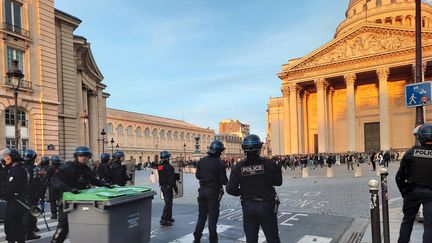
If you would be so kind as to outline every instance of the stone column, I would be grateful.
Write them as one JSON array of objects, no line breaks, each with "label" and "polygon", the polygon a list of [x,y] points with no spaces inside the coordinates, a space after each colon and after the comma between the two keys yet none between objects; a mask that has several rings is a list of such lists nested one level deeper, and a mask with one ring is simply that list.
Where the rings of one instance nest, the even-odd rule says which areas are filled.
[{"label": "stone column", "polygon": [[317,112],[318,134],[318,151],[319,153],[323,153],[327,152],[327,132],[326,109],[326,92],[328,85],[327,81],[324,79],[319,79],[315,81],[315,83],[317,90]]},{"label": "stone column", "polygon": [[308,102],[309,96],[310,94],[306,91],[304,91],[303,96],[303,132],[304,142],[303,140],[304,147],[303,152],[306,153],[310,153],[309,146],[309,133],[308,106]]},{"label": "stone column", "polygon": [[[284,133],[283,135],[284,147],[283,154],[289,154],[291,153],[290,132],[290,89],[288,85],[289,84],[283,84],[282,88],[283,98],[283,129]],[[278,135],[281,136],[281,134]]]},{"label": "stone column", "polygon": [[347,107],[348,132],[348,150],[351,151],[357,151],[356,144],[356,113],[355,108],[356,110],[355,97],[355,86],[356,74],[352,73],[353,74],[348,74],[344,76],[345,81],[346,85]]},{"label": "stone column", "polygon": [[291,153],[296,154],[300,153],[299,152],[299,146],[300,142],[299,137],[300,137],[299,128],[299,124],[298,120],[299,116],[298,111],[298,105],[299,93],[301,89],[296,83],[291,83],[289,87],[290,87],[290,121],[291,127],[290,125],[291,140],[290,138],[291,144]]},{"label": "stone column", "polygon": [[304,123],[303,108],[304,110],[303,104],[304,94],[302,93],[298,95],[297,103],[298,117],[298,128],[299,146],[299,153],[302,154],[304,153]]},{"label": "stone column", "polygon": [[389,101],[388,80],[390,69],[386,68],[376,70],[379,82],[379,108],[380,114],[379,112],[380,122],[380,144],[381,150],[390,150],[390,124]]},{"label": "stone column", "polygon": [[95,155],[99,154],[98,141],[97,142],[98,138],[99,131],[98,126],[97,97],[95,92],[91,91],[92,92],[89,92],[88,100],[88,104],[89,112],[88,110],[89,118],[88,126],[89,132],[89,142],[90,148],[93,152]]},{"label": "stone column", "polygon": [[[83,132],[82,136],[84,137],[84,141],[83,145],[88,146],[89,146],[89,121],[88,123],[89,118],[88,117],[86,121],[82,118],[80,118],[80,126],[83,127]],[[83,104],[83,111],[81,115],[81,116],[86,115],[88,116],[89,112],[88,101],[88,90],[86,86],[83,86],[82,95],[83,101],[82,106]]]},{"label": "stone column", "polygon": [[333,108],[333,102],[335,90],[332,88],[329,89],[328,98],[328,131],[329,143],[328,152],[334,152],[334,120],[333,113],[334,115]]}]

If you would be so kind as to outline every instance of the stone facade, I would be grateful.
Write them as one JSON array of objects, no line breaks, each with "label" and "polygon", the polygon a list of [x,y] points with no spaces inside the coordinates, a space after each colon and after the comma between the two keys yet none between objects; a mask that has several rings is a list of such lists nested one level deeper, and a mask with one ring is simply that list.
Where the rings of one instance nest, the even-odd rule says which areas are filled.
[{"label": "stone facade", "polygon": [[[178,120],[125,111],[113,109],[107,109],[107,126],[105,130],[107,132],[106,139],[108,142],[105,147],[105,152],[111,153],[119,149],[126,153],[126,159],[138,162],[149,162],[157,161],[160,152],[166,150],[170,152],[173,159],[180,159],[184,158],[186,153],[186,159],[192,159],[192,154],[195,150],[195,137],[200,137],[199,143],[201,152],[205,152],[213,139],[215,135],[214,130],[203,128]],[[112,138],[114,143],[110,143]]]},{"label": "stone facade", "polygon": [[222,134],[235,135],[241,138],[242,139],[250,133],[250,127],[248,124],[244,124],[242,123],[238,120],[234,120],[228,119],[230,120],[223,120],[219,122],[219,134]]},{"label": "stone facade", "polygon": [[[98,154],[98,130],[105,126],[105,99],[109,96],[102,91],[105,87],[101,82],[103,77],[98,70],[90,51],[89,44],[81,37],[74,36],[73,32],[81,22],[78,18],[54,9],[54,0],[41,1],[37,0],[4,0],[0,6],[0,17],[4,21],[0,33],[2,37],[0,41],[1,50],[0,75],[2,79],[0,93],[0,148],[14,146],[15,136],[15,124],[13,91],[6,76],[11,64],[12,60],[17,60],[25,76],[20,86],[18,99],[19,123],[21,133],[19,149],[33,148],[41,156],[61,155],[61,157],[70,159],[74,148],[78,145],[88,144]],[[84,125],[80,117],[87,110],[89,127],[94,128],[96,133],[88,135],[87,143],[80,140],[84,135]],[[84,91],[89,91],[90,106],[85,104],[82,98]]]},{"label": "stone facade", "polygon": [[224,158],[242,158],[244,154],[243,155],[242,146],[242,138],[237,135],[225,134],[217,134],[215,137],[216,140],[219,140],[223,142],[226,149],[225,150],[222,156]]},{"label": "stone facade", "polygon": [[[404,85],[414,82],[413,68],[415,64],[415,0],[385,0],[379,1],[351,0],[347,12],[347,18],[338,27],[333,40],[304,57],[291,60],[283,66],[279,76],[282,81],[282,97],[271,98],[268,105],[267,122],[267,137],[271,154],[285,154],[403,149],[411,147],[415,141],[412,132],[415,121],[415,110],[404,106]],[[423,2],[423,71],[425,80],[430,80],[432,76],[432,6]],[[432,121],[431,107],[426,107],[426,121]]]}]

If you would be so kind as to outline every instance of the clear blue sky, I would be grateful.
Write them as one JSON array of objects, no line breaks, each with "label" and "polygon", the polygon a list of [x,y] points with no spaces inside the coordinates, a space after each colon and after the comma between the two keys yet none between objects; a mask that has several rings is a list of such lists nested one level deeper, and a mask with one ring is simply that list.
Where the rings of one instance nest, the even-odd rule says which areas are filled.
[{"label": "clear blue sky", "polygon": [[211,127],[217,131],[219,119],[237,119],[251,125],[251,131],[265,139],[266,105],[270,96],[280,96],[280,81],[277,76],[282,64],[293,58],[304,56],[332,39],[337,26],[343,19],[349,0],[312,0],[306,1],[286,0],[99,0],[55,0],[56,8],[78,17],[83,21],[75,33],[86,37],[91,44],[96,61],[105,78],[104,83],[108,85],[107,91],[112,95],[107,102],[109,107],[183,120],[204,127]]}]

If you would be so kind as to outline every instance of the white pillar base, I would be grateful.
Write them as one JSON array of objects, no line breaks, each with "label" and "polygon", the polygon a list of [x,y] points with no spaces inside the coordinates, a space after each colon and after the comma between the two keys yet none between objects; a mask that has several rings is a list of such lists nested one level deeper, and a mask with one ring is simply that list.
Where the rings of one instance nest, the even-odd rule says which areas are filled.
[{"label": "white pillar base", "polygon": [[306,178],[309,177],[309,173],[308,168],[303,168],[302,171],[302,178]]},{"label": "white pillar base", "polygon": [[360,166],[355,165],[354,170],[354,177],[356,178],[361,177],[363,176],[362,169]]},{"label": "white pillar base", "polygon": [[380,178],[380,172],[381,166],[380,165],[376,165],[376,169],[375,173],[376,171],[376,176],[379,176]]},{"label": "white pillar base", "polygon": [[334,171],[332,167],[328,168],[327,169],[327,176],[325,177],[329,178],[333,178],[334,176]]}]

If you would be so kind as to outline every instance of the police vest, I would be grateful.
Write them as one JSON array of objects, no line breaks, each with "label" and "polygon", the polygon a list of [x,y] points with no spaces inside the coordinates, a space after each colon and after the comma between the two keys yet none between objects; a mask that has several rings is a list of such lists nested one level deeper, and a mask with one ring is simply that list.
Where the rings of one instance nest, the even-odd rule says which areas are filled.
[{"label": "police vest", "polygon": [[246,160],[241,162],[240,171],[240,182],[241,194],[242,198],[247,199],[253,198],[270,199],[274,199],[275,190],[271,183],[268,179],[266,175],[268,173],[265,164],[265,160],[259,157],[258,161],[248,161]]},{"label": "police vest", "polygon": [[418,147],[413,147],[412,151],[413,155],[408,166],[408,177],[412,182],[423,185],[432,185],[432,146],[416,146]]}]

